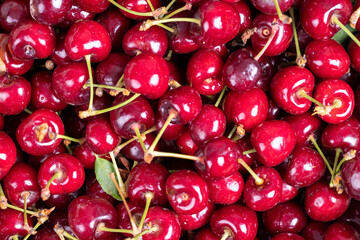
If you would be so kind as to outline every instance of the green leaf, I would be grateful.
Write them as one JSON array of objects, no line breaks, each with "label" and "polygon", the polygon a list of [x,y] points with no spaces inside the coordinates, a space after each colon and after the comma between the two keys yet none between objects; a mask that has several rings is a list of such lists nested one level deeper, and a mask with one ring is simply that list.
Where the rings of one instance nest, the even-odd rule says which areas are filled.
[{"label": "green leaf", "polygon": [[96,178],[103,190],[108,194],[120,201],[122,201],[122,200],[109,174],[111,173],[115,173],[115,170],[113,164],[105,159],[101,158],[97,156],[96,158],[95,165],[95,170]]},{"label": "green leaf", "polygon": [[[344,30],[340,29],[332,38],[334,40],[340,43],[341,44],[343,44],[350,38]],[[351,32],[353,33],[356,32],[356,29],[353,29],[348,23],[345,27]]]}]

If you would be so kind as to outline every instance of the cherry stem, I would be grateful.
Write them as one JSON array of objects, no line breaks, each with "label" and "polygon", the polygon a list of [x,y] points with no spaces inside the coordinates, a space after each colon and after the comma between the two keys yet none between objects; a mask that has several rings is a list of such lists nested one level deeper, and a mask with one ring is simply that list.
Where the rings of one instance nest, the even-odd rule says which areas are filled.
[{"label": "cherry stem", "polygon": [[60,171],[56,173],[55,173],[48,182],[46,186],[44,187],[48,189],[50,188],[50,186],[55,179],[60,178],[61,178],[61,177],[63,173]]},{"label": "cherry stem", "polygon": [[333,17],[332,15],[331,21],[340,27],[358,46],[360,46],[360,41],[346,28],[347,27],[343,25],[335,15]]},{"label": "cherry stem", "polygon": [[341,149],[337,148],[336,149],[336,153],[334,162],[333,167],[333,173],[331,177],[330,184],[330,185],[332,184],[336,173],[337,173],[336,170],[338,164],[339,156],[342,151]]},{"label": "cherry stem", "polygon": [[26,240],[31,236],[35,234],[36,234],[36,230],[42,225],[42,222],[37,222],[33,229],[32,230],[33,234],[31,233],[27,234],[23,240]]},{"label": "cherry stem", "polygon": [[196,161],[202,162],[204,161],[203,158],[195,156],[183,154],[177,153],[165,152],[153,151],[152,154],[153,157],[168,157],[184,159]]},{"label": "cherry stem", "polygon": [[146,152],[146,148],[143,140],[139,129],[141,128],[140,124],[136,123],[135,123],[131,125],[131,129],[135,132],[137,138],[144,152]]},{"label": "cherry stem", "polygon": [[325,108],[325,106],[321,103],[312,97],[307,94],[306,93],[302,88],[301,90],[300,90],[296,93],[298,97],[302,97],[308,100],[321,107]]},{"label": "cherry stem", "polygon": [[358,8],[354,11],[350,17],[349,22],[350,22],[350,26],[353,28],[355,28],[358,20],[360,16],[360,7]]},{"label": "cherry stem", "polygon": [[235,132],[237,128],[237,127],[236,123],[228,135],[227,138],[232,138],[232,137]]},{"label": "cherry stem", "polygon": [[224,233],[221,238],[220,240],[225,240],[232,235],[232,233],[229,229],[225,229],[224,232]]},{"label": "cherry stem", "polygon": [[22,193],[21,196],[24,200],[24,229],[26,229],[26,231],[29,227],[27,219],[27,198],[29,197],[30,193],[26,191]]},{"label": "cherry stem", "polygon": [[324,155],[322,151],[314,138],[313,134],[312,136],[311,134],[308,139],[309,140],[312,142],[315,147],[317,151],[320,155],[324,161],[331,175],[333,175],[333,171],[328,161]]},{"label": "cherry stem", "polygon": [[292,22],[292,18],[290,18],[286,15],[282,13],[279,5],[277,0],[274,0],[275,5],[278,16],[281,21],[286,24],[290,24]]},{"label": "cherry stem", "polygon": [[122,233],[133,234],[133,230],[125,229],[117,229],[109,228],[105,227],[103,223],[100,223],[97,228],[97,231],[111,232],[114,233]]},{"label": "cherry stem", "polygon": [[19,240],[18,237],[18,235],[14,235],[10,237],[9,240]]},{"label": "cherry stem", "polygon": [[[24,213],[24,209],[18,207],[11,204],[7,204],[7,207],[11,209],[16,210],[20,212]],[[33,216],[37,216],[38,214],[38,213],[33,211],[27,210],[27,213]]]},{"label": "cherry stem", "polygon": [[25,108],[24,111],[25,112],[29,114],[32,114],[32,111],[27,108]]},{"label": "cherry stem", "polygon": [[0,209],[4,209],[3,210],[7,208],[8,204],[7,199],[5,195],[2,187],[0,183]]},{"label": "cherry stem", "polygon": [[80,111],[79,113],[79,117],[82,119],[86,118],[90,116],[100,115],[101,114],[109,112],[122,107],[126,105],[134,100],[140,96],[142,95],[137,93],[125,101],[121,103],[111,107],[105,109],[92,111],[93,110],[87,111]]},{"label": "cherry stem", "polygon": [[85,58],[87,65],[89,77],[90,87],[90,98],[88,110],[91,111],[92,111],[93,105],[94,92],[93,85],[93,80],[91,64],[91,55],[85,55]]},{"label": "cherry stem", "polygon": [[50,195],[50,186],[55,179],[60,179],[62,177],[63,173],[62,171],[58,171],[60,172],[56,172],[50,179],[46,185],[41,191],[41,197],[43,201],[45,201],[49,199]]},{"label": "cherry stem", "polygon": [[258,176],[256,174],[244,160],[240,158],[239,160],[238,158],[238,161],[250,174],[255,180],[255,184],[258,185],[258,186],[263,184],[264,182],[264,180]]},{"label": "cherry stem", "polygon": [[256,149],[254,148],[243,152],[242,154],[245,155],[253,153],[256,153]]},{"label": "cherry stem", "polygon": [[[55,133],[50,133],[50,138],[53,139],[62,139],[67,141],[74,142],[81,144],[83,144],[85,141],[85,139],[79,139],[73,138],[68,136]],[[65,145],[67,145],[68,147],[69,143],[68,145],[65,141]]]},{"label": "cherry stem", "polygon": [[222,99],[225,93],[227,87],[225,86],[224,86],[215,104],[213,105],[216,107],[218,107],[221,102]]},{"label": "cherry stem", "polygon": [[145,194],[146,202],[145,208],[140,222],[140,223],[138,227],[138,228],[141,232],[144,224],[144,222],[146,217],[149,209],[150,205],[151,202],[154,197],[154,194],[152,192],[148,192]]},{"label": "cherry stem", "polygon": [[142,13],[143,12],[138,12],[128,9],[127,8],[122,6],[115,1],[113,0],[107,0],[117,7],[122,10],[131,14],[139,16],[143,16],[152,17],[153,15],[153,13],[152,12],[148,12]]},{"label": "cherry stem", "polygon": [[119,187],[121,191],[124,195],[124,196],[128,196],[127,195],[124,183],[121,177],[120,172],[115,159],[114,153],[112,152],[113,151],[109,152],[109,154],[111,158],[115,171],[117,178],[119,186]]},{"label": "cherry stem", "polygon": [[191,10],[192,6],[192,5],[188,3],[186,4],[182,7],[175,10],[164,17],[161,19],[168,19],[177,14],[183,11],[190,10]]},{"label": "cherry stem", "polygon": [[153,11],[155,10],[151,2],[151,0],[146,0],[146,1],[148,4],[151,10],[151,12],[155,12]]},{"label": "cherry stem", "polygon": [[339,108],[342,106],[342,101],[339,99],[334,99],[333,104],[329,106],[323,106],[325,107],[318,106],[314,108],[314,113],[311,115],[320,114],[318,115],[322,116],[326,115],[330,113],[332,109]]},{"label": "cherry stem", "polygon": [[176,1],[177,0],[173,0],[166,6],[165,10],[166,8],[166,11],[168,11]]},{"label": "cherry stem", "polygon": [[[115,90],[121,92],[125,90],[125,88],[118,87],[116,86],[112,86],[97,84],[92,84],[93,87],[96,87],[106,89]],[[84,86],[84,88],[90,87],[92,85],[88,83],[85,83]]]},{"label": "cherry stem", "polygon": [[150,229],[144,231],[140,233],[133,238],[133,240],[136,240],[142,236],[146,234],[151,232],[155,232],[159,230],[160,229],[156,226],[155,226]]},{"label": "cherry stem", "polygon": [[266,43],[262,49],[254,58],[254,60],[258,61],[264,53],[267,50],[275,36],[279,29],[279,25],[276,19],[274,19],[274,21],[271,26],[271,33]]},{"label": "cherry stem", "polygon": [[151,26],[155,25],[164,24],[162,23],[177,22],[188,22],[198,24],[200,27],[201,25],[201,21],[200,19],[192,18],[172,18],[168,19],[164,19],[152,20],[148,20],[144,22],[143,23],[140,27],[140,31],[145,31],[151,27]]},{"label": "cherry stem", "polygon": [[293,19],[292,24],[294,39],[296,51],[296,56],[297,56],[296,60],[296,64],[300,67],[305,67],[306,61],[307,60],[303,57],[302,57],[300,48],[298,38],[296,26],[295,22],[294,18],[295,20],[294,10],[292,6],[289,10],[290,16]]},{"label": "cherry stem", "polygon": [[62,235],[69,239],[74,240],[79,240],[79,239],[73,236],[66,231],[64,229],[64,233],[63,231]]},{"label": "cherry stem", "polygon": [[336,168],[336,170],[334,174],[338,173],[340,170],[340,169],[344,162],[350,160],[355,157],[356,151],[354,150],[350,150],[350,151],[344,154],[342,159],[339,163]]}]

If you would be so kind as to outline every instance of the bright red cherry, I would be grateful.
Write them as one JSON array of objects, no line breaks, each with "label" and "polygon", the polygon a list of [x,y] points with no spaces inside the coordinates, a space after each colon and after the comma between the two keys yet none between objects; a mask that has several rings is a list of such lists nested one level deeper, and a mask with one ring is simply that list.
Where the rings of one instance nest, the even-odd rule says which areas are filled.
[{"label": "bright red cherry", "polygon": [[[20,237],[21,236],[25,236],[29,233],[23,228],[24,224],[24,214],[16,210],[15,210],[8,208],[4,210],[0,210],[0,224],[2,227],[0,230],[0,239],[4,239],[5,240],[10,239],[10,237],[16,235]],[[29,215],[27,215],[27,219],[29,227],[33,227],[33,222]]]},{"label": "bright red cherry", "polygon": [[0,142],[2,143],[0,146],[0,180],[5,177],[8,172],[15,162],[17,153],[16,147],[12,139],[5,133],[1,131],[0,132]]},{"label": "bright red cherry", "polygon": [[197,229],[201,227],[207,223],[210,222],[211,217],[215,209],[215,204],[210,203],[208,202],[207,206],[202,210],[197,213],[193,214],[185,215],[187,214],[178,214],[179,221],[182,229],[185,230],[192,230]]},{"label": "bright red cherry", "polygon": [[219,238],[212,232],[210,228],[202,228],[202,229],[198,231],[195,237],[195,240],[218,240]]},{"label": "bright red cherry", "polygon": [[190,132],[187,128],[181,133],[180,133],[176,140],[176,143],[178,148],[181,153],[189,155],[194,155],[198,147],[195,143],[191,136]]},{"label": "bright red cherry", "polygon": [[282,195],[280,201],[281,202],[285,202],[295,198],[299,193],[299,189],[292,186],[288,184],[284,181],[283,180],[282,189]]}]

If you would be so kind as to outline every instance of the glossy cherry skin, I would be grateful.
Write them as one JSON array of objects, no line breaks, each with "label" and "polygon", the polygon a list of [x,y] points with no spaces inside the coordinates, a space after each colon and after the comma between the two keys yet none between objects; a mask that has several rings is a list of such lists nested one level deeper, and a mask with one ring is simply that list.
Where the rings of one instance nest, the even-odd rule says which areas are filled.
[{"label": "glossy cherry skin", "polygon": [[214,204],[208,202],[207,206],[202,210],[197,213],[189,215],[183,214],[178,214],[178,218],[182,229],[185,230],[192,230],[197,229],[201,227],[207,223],[210,222],[211,217],[215,209],[215,204]]},{"label": "glossy cherry skin", "polygon": [[302,231],[301,234],[306,240],[314,240],[323,239],[326,231],[328,227],[328,223],[324,222],[315,221],[313,220],[309,220],[308,223]]},{"label": "glossy cherry skin", "polygon": [[355,240],[360,239],[360,235],[358,231],[349,224],[344,222],[339,222],[339,221],[334,223],[329,226],[325,233],[324,240]]},{"label": "glossy cherry skin", "polygon": [[308,44],[305,51],[305,55],[307,60],[307,65],[313,74],[320,78],[328,79],[329,78],[341,78],[345,73],[349,71],[350,64],[350,60],[349,56],[341,44],[331,39],[324,40],[314,40],[309,43]]},{"label": "glossy cherry skin", "polygon": [[27,20],[16,25],[12,30],[9,36],[9,45],[12,55],[17,58],[26,60],[35,59],[40,59],[47,58],[51,54],[55,47],[56,42],[54,29],[50,26],[44,25],[39,23],[34,20]]},{"label": "glossy cherry skin", "polygon": [[194,89],[188,86],[183,86],[178,88],[177,88],[167,92],[167,93],[162,96],[158,103],[158,111],[160,115],[163,119],[167,119],[169,115],[169,111],[175,111],[176,115],[171,121],[171,123],[180,124],[185,124],[190,122],[194,120],[200,112],[202,107],[202,101],[200,96],[198,92]]},{"label": "glossy cherry skin", "polygon": [[355,157],[354,159],[345,162],[342,169],[342,175],[341,175],[343,180],[345,189],[349,196],[356,200],[360,200],[360,185],[359,181],[360,177],[360,159],[359,157]]},{"label": "glossy cherry skin", "polygon": [[[189,27],[189,31],[192,38],[197,44],[208,47],[214,47],[219,45],[224,44],[233,39],[237,34],[239,30],[240,26],[240,18],[237,10],[229,3],[216,0],[209,0],[201,2],[199,7],[193,16],[196,18],[201,20],[201,26],[195,23],[191,23]],[[221,24],[214,24],[217,22],[221,22]]]},{"label": "glossy cherry skin", "polygon": [[72,61],[68,56],[65,50],[65,39],[66,33],[62,31],[60,31],[56,36],[56,45],[54,50],[49,57],[51,57],[50,58],[56,66],[62,65],[65,64],[72,62]]},{"label": "glossy cherry skin", "polygon": [[310,146],[313,144],[307,140],[312,133],[316,141],[321,133],[322,128],[323,130],[323,123],[320,118],[314,115],[311,114],[313,113],[308,111],[306,113],[298,115],[293,115],[287,114],[282,117],[282,121],[283,120],[290,124],[292,128],[294,131],[296,138],[296,143],[297,145],[306,146]]},{"label": "glossy cherry skin", "polygon": [[305,240],[304,238],[299,235],[292,233],[281,233],[276,235],[272,238],[270,239],[274,240]]},{"label": "glossy cherry skin", "polygon": [[224,134],[226,127],[226,119],[224,113],[218,108],[212,105],[203,105],[202,109],[197,117],[189,124],[189,128],[191,136],[195,143],[199,145],[213,138],[221,136]]},{"label": "glossy cherry skin", "polygon": [[30,101],[31,95],[31,85],[28,80],[21,76],[13,76],[9,74],[2,74],[0,77],[0,113],[7,115],[15,115],[21,113],[26,108]]},{"label": "glossy cherry skin", "polygon": [[84,169],[80,161],[76,158],[66,153],[54,155],[46,159],[44,163],[41,166],[38,173],[38,179],[40,187],[44,188],[50,179],[54,175],[59,172],[61,172],[61,176],[53,181],[49,187],[50,193],[55,194],[71,193],[79,189],[83,184],[85,180],[85,174]]},{"label": "glossy cherry skin", "polygon": [[221,91],[224,85],[222,79],[221,74],[223,66],[223,62],[219,54],[212,50],[203,48],[193,54],[190,59],[186,70],[187,80],[190,86],[191,86],[201,94],[204,95],[213,95]]},{"label": "glossy cherry skin", "polygon": [[252,20],[251,13],[248,3],[245,1],[236,1],[238,2],[233,2],[232,5],[237,9],[240,19],[240,25],[238,35],[242,34],[244,31],[250,28]]},{"label": "glossy cherry skin", "polygon": [[[0,210],[0,224],[2,227],[0,231],[0,239],[8,240],[11,236],[16,235],[21,236],[25,236],[29,233],[23,228],[24,224],[24,216],[21,212],[8,208],[4,210]],[[27,220],[30,227],[33,227],[33,222],[28,213],[27,218]]]},{"label": "glossy cherry skin", "polygon": [[[134,100],[130,103],[122,107],[117,109],[110,112],[110,120],[111,124],[115,131],[118,135],[124,138],[129,139],[136,135],[135,131],[131,128],[137,125],[139,126],[139,131],[143,132],[150,128],[154,125],[155,119],[155,115],[147,99],[141,96]],[[128,96],[119,95],[115,100],[112,105],[114,106],[119,104],[129,99],[132,95]]]},{"label": "glossy cherry skin", "polygon": [[265,56],[276,56],[280,54],[286,50],[290,44],[292,40],[293,36],[293,32],[291,24],[285,24],[279,19],[277,15],[269,15],[261,13],[255,17],[252,23],[252,28],[256,27],[258,30],[251,38],[252,46],[257,53],[264,47],[270,36],[271,30],[271,25],[275,18],[279,25],[279,29],[275,35],[269,46],[264,53]]},{"label": "glossy cherry skin", "polygon": [[10,170],[6,176],[3,180],[3,188],[6,195],[10,202],[18,207],[23,208],[24,204],[24,197],[21,195],[26,192],[30,193],[27,198],[27,202],[28,206],[30,206],[37,202],[40,198],[40,192],[41,190],[38,183],[36,170],[31,166],[27,164],[23,163],[16,163]]},{"label": "glossy cherry skin", "polygon": [[20,20],[22,21],[26,19],[31,18],[29,7],[29,3],[28,1],[18,0],[6,0],[1,3],[0,8],[0,25],[4,32],[9,33],[12,29],[19,21]]},{"label": "glossy cherry skin", "polygon": [[116,146],[117,146],[121,139],[119,137],[113,129],[108,119],[104,118],[99,118],[91,121],[87,124],[86,129],[86,141],[89,146],[95,154],[102,155],[114,150]]},{"label": "glossy cherry skin", "polygon": [[[78,197],[80,193],[79,190],[72,193],[66,194],[51,194],[48,200],[45,201],[46,206],[50,208],[53,207],[54,207],[58,210],[65,211],[67,211],[68,207],[72,200],[73,200]],[[66,230],[66,226],[63,225],[63,226]],[[69,229],[71,228],[69,227],[68,227]],[[52,219],[54,218],[49,218]],[[67,217],[66,220],[67,222]]]},{"label": "glossy cherry skin", "polygon": [[209,201],[216,204],[232,204],[238,201],[240,198],[242,194],[244,185],[244,181],[243,178],[239,172],[235,172],[235,173],[227,177],[218,180],[214,180],[210,181],[207,182],[209,191]]},{"label": "glossy cherry skin", "polygon": [[[45,154],[50,153],[61,143],[61,139],[52,138],[52,134],[57,134],[64,135],[64,126],[60,117],[54,112],[50,110],[44,109],[38,109],[31,114],[22,121],[18,127],[16,133],[16,138],[19,145],[25,152],[35,156],[40,156]],[[39,131],[40,126],[45,123],[48,125],[48,129],[42,141],[39,141],[36,132]]]},{"label": "glossy cherry skin", "polygon": [[[123,201],[116,206],[117,217],[118,221],[118,228],[123,229],[132,229],[132,228],[130,221],[129,216]],[[130,212],[136,222],[140,222],[142,215],[144,211],[144,208],[138,205],[137,205],[130,200],[128,198],[127,202]],[[131,236],[133,235],[129,234],[124,234],[124,236],[132,237]]]},{"label": "glossy cherry skin", "polygon": [[227,96],[223,104],[225,113],[229,115],[231,121],[232,121],[237,125],[241,125],[246,132],[250,132],[261,123],[265,121],[267,116],[268,110],[268,102],[266,94],[260,88],[255,88],[243,93],[238,93],[231,91]]},{"label": "glossy cherry skin", "polygon": [[[268,0],[251,0],[252,4],[261,12],[267,14],[277,14],[274,1]],[[280,0],[278,2],[281,12],[285,12],[293,5],[294,1],[295,0]]]},{"label": "glossy cherry skin", "polygon": [[[359,53],[360,47],[352,40],[351,40],[348,45],[347,51],[349,55],[351,67],[352,66],[358,73],[360,69],[360,64]],[[358,34],[356,36],[359,40],[360,36],[359,34]]]},{"label": "glossy cherry skin", "polygon": [[84,143],[76,146],[73,150],[73,156],[75,157],[83,164],[84,168],[89,169],[94,169],[94,165],[95,163],[96,157],[94,153],[87,143],[86,142]]},{"label": "glossy cherry skin", "polygon": [[219,238],[212,232],[210,228],[202,228],[202,229],[198,231],[195,237],[195,240],[218,240]]},{"label": "glossy cherry skin", "polygon": [[60,22],[65,17],[72,6],[72,1],[70,0],[63,0],[55,2],[54,1],[40,0],[30,0],[30,12],[33,19],[42,24],[50,25],[54,25]]},{"label": "glossy cherry skin", "polygon": [[16,147],[12,139],[4,132],[0,131],[0,140],[2,144],[0,146],[0,180],[5,177],[8,172],[15,162],[17,153]]},{"label": "glossy cherry skin", "polygon": [[107,9],[107,8],[110,4],[110,2],[106,0],[74,0],[80,7],[86,11],[94,13],[100,13]]},{"label": "glossy cherry skin", "polygon": [[[136,0],[117,0],[118,3],[124,7],[131,10],[138,12],[151,12],[151,9],[146,1]],[[129,13],[120,9],[119,9],[121,13],[127,17],[128,18],[138,20],[149,18],[148,16],[140,16]],[[151,4],[153,5],[154,9],[160,8],[161,6],[161,1],[159,0],[150,0]]]},{"label": "glossy cherry skin", "polygon": [[151,205],[164,205],[167,201],[165,189],[165,185],[169,174],[166,168],[162,165],[153,161],[151,164],[141,163],[135,166],[131,171],[129,175],[128,182],[128,193],[130,200],[136,204],[141,206],[145,206],[146,202],[146,193],[150,192],[154,195],[151,201]]},{"label": "glossy cherry skin", "polygon": [[246,181],[244,186],[244,190],[243,194],[246,205],[251,209],[255,211],[265,211],[273,208],[276,204],[280,202],[282,191],[282,180],[280,174],[273,168],[263,166],[254,169],[254,171],[257,175],[264,180],[264,183],[260,185],[257,185],[253,177],[251,175]]},{"label": "glossy cherry skin", "polygon": [[284,175],[284,180],[289,184],[295,187],[306,187],[311,185],[320,180],[325,173],[326,167],[324,161],[318,153],[314,150],[310,148],[300,146],[296,146],[291,154],[288,159],[288,163]]},{"label": "glossy cherry skin", "polygon": [[210,226],[212,231],[217,237],[221,238],[224,233],[226,229],[230,230],[232,233],[231,239],[236,240],[251,240],[255,238],[258,228],[258,220],[255,212],[251,210],[245,206],[233,204],[226,206],[215,211],[212,217],[210,222]]},{"label": "glossy cherry skin", "polygon": [[62,100],[67,103],[71,105],[81,105],[89,102],[90,95],[90,88],[83,88],[84,84],[89,80],[88,70],[86,64],[78,62],[71,62],[71,63],[58,66],[53,72],[52,81],[53,88],[55,92],[56,96],[57,96]]},{"label": "glossy cherry skin", "polygon": [[144,240],[175,240],[180,239],[181,231],[181,227],[178,219],[176,215],[171,211],[167,209],[157,206],[155,206],[150,208],[147,215],[145,219],[145,226],[156,226],[160,229],[157,231],[148,233],[142,236]]},{"label": "glossy cherry skin", "polygon": [[90,20],[94,19],[95,15],[94,13],[89,13],[91,12],[86,11],[79,6],[74,0],[71,8],[65,17],[61,22],[56,25],[56,27],[64,30],[68,30],[73,24],[79,20]]},{"label": "glossy cherry skin", "polygon": [[190,131],[187,129],[186,129],[177,137],[176,142],[178,148],[181,153],[190,155],[194,155],[198,147],[195,143],[191,136]]},{"label": "glossy cherry skin", "polygon": [[271,92],[272,98],[276,103],[280,107],[287,112],[291,114],[296,115],[302,114],[309,110],[312,104],[312,102],[298,95],[300,91],[304,91],[307,95],[311,96],[314,88],[315,83],[315,79],[311,72],[305,68],[303,68],[296,66],[291,66],[282,69],[276,73],[271,82]]},{"label": "glossy cherry skin", "polygon": [[91,62],[99,62],[103,60],[110,54],[111,48],[111,40],[109,34],[103,26],[97,22],[90,20],[82,20],[74,23],[68,31],[65,38],[65,50],[71,60],[77,61],[81,60],[87,55],[91,55]]},{"label": "glossy cherry skin", "polygon": [[283,180],[282,187],[282,195],[280,201],[281,202],[285,202],[295,198],[299,193],[299,189],[292,186],[288,184],[284,181]]},{"label": "glossy cherry skin", "polygon": [[360,207],[360,201],[352,200],[348,209],[347,210],[339,219],[340,220],[344,222],[346,222],[352,225],[354,228],[359,229],[360,223],[360,210],[359,205]]},{"label": "glossy cherry skin", "polygon": [[236,143],[232,140],[225,137],[219,137],[202,144],[196,151],[195,155],[204,159],[204,162],[196,161],[195,164],[196,170],[207,180],[213,180],[229,176],[238,171],[240,165],[237,160],[242,157],[240,150]]},{"label": "glossy cherry skin", "polygon": [[[245,136],[235,141],[240,149],[240,152],[243,152],[253,148],[252,144],[251,146],[250,137],[247,135],[245,135]],[[246,163],[252,168],[253,168],[259,164],[256,163],[257,161],[254,155],[255,154],[245,154],[242,159],[243,159],[245,163]],[[246,169],[241,165],[240,166],[239,172],[243,174],[247,174],[248,173]]]},{"label": "glossy cherry skin", "polygon": [[[121,152],[123,153],[125,157],[131,159],[135,161],[140,162],[144,161],[144,152],[141,145],[138,140],[137,140],[128,144],[128,145],[123,148]],[[154,136],[156,135],[151,133],[146,135],[146,139],[144,141],[145,148],[147,149],[150,147],[154,140],[156,136]],[[158,143],[155,148],[155,151],[159,151],[160,149],[160,147]]]},{"label": "glossy cherry skin", "polygon": [[255,128],[251,134],[251,142],[254,147],[256,151],[256,156],[259,161],[263,164],[267,166],[275,166],[283,162],[286,158],[291,152],[295,146],[296,140],[295,134],[290,125],[284,121],[276,120],[271,120],[262,123]]},{"label": "glossy cherry skin", "polygon": [[124,83],[126,88],[134,93],[138,93],[150,99],[156,99],[161,97],[166,91],[168,87],[169,75],[169,71],[165,60],[160,56],[156,54],[152,53],[141,53],[133,58],[126,66],[124,72]]},{"label": "glossy cherry skin", "polygon": [[332,109],[329,113],[322,116],[320,114],[320,118],[326,122],[332,124],[337,124],[346,120],[350,117],[353,111],[355,106],[354,93],[350,86],[345,82],[341,80],[335,79],[329,79],[319,83],[315,89],[314,98],[325,106],[331,106],[335,100],[339,100],[341,103],[341,107]]},{"label": "glossy cherry skin", "polygon": [[318,40],[331,38],[334,34],[340,30],[340,27],[332,23],[331,18],[335,15],[341,23],[346,24],[348,21],[350,16],[353,11],[352,3],[348,0],[336,0],[328,1],[325,3],[320,0],[304,0],[301,6],[300,11],[300,16],[301,24],[304,30],[314,39]]},{"label": "glossy cherry skin", "polygon": [[346,211],[350,204],[351,198],[347,193],[338,194],[335,189],[330,188],[326,182],[320,181],[308,187],[307,186],[305,197],[305,210],[309,216],[313,220],[326,222],[331,221],[339,217]]},{"label": "glossy cherry skin", "polygon": [[82,240],[89,240],[102,239],[111,234],[112,233],[101,231],[97,231],[98,225],[102,223],[105,227],[112,228],[116,228],[117,224],[117,220],[116,211],[114,207],[108,202],[104,199],[87,196],[86,195],[77,198],[70,203],[68,210],[68,218],[69,224],[74,233]]},{"label": "glossy cherry skin", "polygon": [[[162,136],[161,135],[161,139],[168,141],[172,141],[177,139],[179,135],[183,132],[186,127],[184,124],[175,124],[169,123],[169,124],[166,128]],[[166,120],[166,119],[161,118],[161,116],[157,115],[155,120],[155,124],[157,132],[159,132],[163,126]]]},{"label": "glossy cherry skin", "polygon": [[56,96],[52,86],[52,73],[48,71],[39,71],[33,75],[31,83],[31,94],[30,109],[35,110],[41,108],[46,108],[51,110],[55,112],[62,111],[68,104],[63,101]]},{"label": "glossy cherry skin", "polygon": [[67,151],[67,150],[64,144],[59,144],[52,152],[44,155],[38,156],[28,155],[27,158],[27,163],[28,163],[37,169],[39,169],[43,162],[50,156],[56,154],[62,153],[66,153]]},{"label": "glossy cherry skin", "polygon": [[265,226],[267,231],[272,235],[280,233],[298,233],[306,226],[307,222],[307,216],[301,205],[298,203],[289,201],[284,203],[280,203],[273,208],[263,213],[263,222]]}]

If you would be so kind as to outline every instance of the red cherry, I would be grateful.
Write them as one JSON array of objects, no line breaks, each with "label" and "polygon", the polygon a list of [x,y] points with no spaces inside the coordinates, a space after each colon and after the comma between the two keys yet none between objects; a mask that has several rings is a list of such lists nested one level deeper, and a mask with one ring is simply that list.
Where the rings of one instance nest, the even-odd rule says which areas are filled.
[{"label": "red cherry", "polygon": [[74,1],[72,6],[71,8],[63,20],[55,26],[57,27],[64,30],[68,30],[74,23],[80,20],[90,20],[94,19],[95,15],[95,14],[84,10]]},{"label": "red cherry", "polygon": [[6,0],[1,3],[0,8],[0,25],[3,30],[7,33],[9,33],[14,26],[20,21],[30,18],[31,18],[29,7],[29,3],[28,1],[18,0]]},{"label": "red cherry", "polygon": [[80,7],[86,11],[94,13],[100,13],[107,9],[110,4],[110,2],[106,0],[74,0]]},{"label": "red cherry", "polygon": [[[128,9],[136,12],[145,13],[151,12],[151,9],[147,1],[137,0],[117,0],[118,3],[122,6]],[[127,17],[128,18],[138,20],[149,18],[148,16],[140,16],[126,12],[126,11],[119,9],[121,13]],[[159,0],[150,0],[151,4],[153,5],[154,9],[157,9],[161,7],[161,1]]]},{"label": "red cherry", "polygon": [[[8,208],[4,210],[0,210],[0,224],[2,227],[0,230],[0,239],[8,239],[12,236],[16,235],[21,236],[25,236],[29,233],[23,228],[24,224],[24,214],[18,211]],[[33,222],[29,215],[27,215],[27,219],[29,227],[33,227]]]},{"label": "red cherry", "polygon": [[[252,3],[255,7],[256,8],[263,13],[270,14],[277,14],[277,10],[276,10],[274,1],[264,0],[251,0]],[[293,5],[294,1],[295,0],[280,0],[276,2],[278,2],[280,9],[281,12],[285,12]]]},{"label": "red cherry", "polygon": [[211,203],[208,202],[206,207],[202,210],[197,213],[188,215],[179,213],[178,216],[181,227],[184,230],[192,230],[197,229],[201,227],[210,221],[212,215],[215,209],[215,205]]},{"label": "red cherry", "polygon": [[354,228],[349,224],[344,222],[335,222],[329,226],[325,233],[324,240],[355,240],[360,239],[360,233]]},{"label": "red cherry", "polygon": [[360,157],[356,157],[353,159],[345,162],[342,169],[342,177],[344,184],[345,189],[348,194],[354,199],[356,200],[360,200],[360,188],[359,184],[360,172]]},{"label": "red cherry", "polygon": [[0,132],[0,142],[2,143],[0,146],[0,180],[6,176],[8,172],[15,162],[17,153],[16,147],[12,139],[5,133],[1,131]]},{"label": "red cherry", "polygon": [[302,231],[301,234],[306,240],[312,240],[323,239],[326,231],[328,227],[328,223],[315,221],[311,219]]},{"label": "red cherry", "polygon": [[281,233],[276,235],[272,238],[270,239],[274,240],[305,240],[304,238],[299,235],[291,233]]},{"label": "red cherry", "polygon": [[38,22],[42,24],[50,25],[54,25],[58,23],[65,18],[65,17],[72,6],[72,1],[70,0],[63,0],[55,2],[51,1],[43,0],[30,0],[30,12],[32,17]]}]

